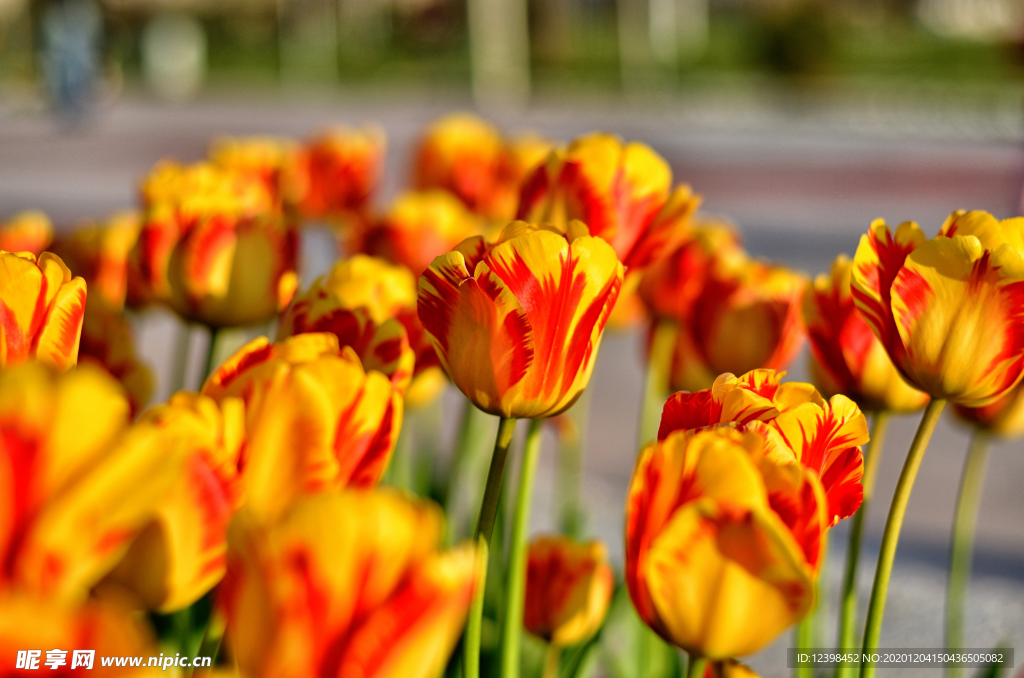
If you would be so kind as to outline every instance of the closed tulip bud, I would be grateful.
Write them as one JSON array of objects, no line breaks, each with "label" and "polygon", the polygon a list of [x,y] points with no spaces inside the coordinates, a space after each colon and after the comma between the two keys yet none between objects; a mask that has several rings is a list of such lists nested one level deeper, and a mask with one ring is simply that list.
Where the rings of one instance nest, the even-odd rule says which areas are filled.
[{"label": "closed tulip bud", "polygon": [[51,221],[45,213],[37,211],[24,211],[10,217],[7,221],[0,223],[0,250],[12,252],[28,252],[37,256],[47,249],[53,239],[53,227]]},{"label": "closed tulip bud", "polygon": [[398,197],[383,217],[364,232],[355,234],[351,249],[369,254],[406,267],[418,276],[428,267],[433,259],[451,250],[465,239],[482,234],[483,224],[480,218],[473,214],[454,196],[444,191],[432,190],[420,192],[407,192]]},{"label": "closed tulip bud", "polygon": [[414,501],[392,490],[333,492],[302,500],[278,523],[268,527],[239,518],[231,532],[228,572],[217,601],[227,618],[227,637],[242,674],[253,677],[294,678],[322,675],[376,678],[435,678],[441,675],[465,622],[476,578],[476,556],[469,546],[446,552],[438,550],[443,533],[441,512],[432,505]]},{"label": "closed tulip bud", "polygon": [[239,399],[225,398],[220,408],[211,398],[191,393],[177,393],[166,403],[148,410],[138,424],[155,428],[168,446],[186,457],[184,471],[157,506],[155,515],[135,539],[125,556],[104,583],[108,585],[117,584],[133,592],[147,609],[169,612],[192,604],[219,582],[225,573],[228,522],[242,500],[239,463],[244,442],[244,407]]},{"label": "closed tulip bud", "polygon": [[626,143],[614,135],[595,133],[575,139],[564,152],[556,152],[525,181],[521,194],[518,218],[534,222],[548,222],[564,230],[569,221],[577,219],[585,223],[593,236],[601,238],[611,244],[617,256],[630,271],[637,271],[676,246],[688,230],[689,222],[701,199],[685,184],[671,191],[671,170],[665,160],[646,145],[636,142]]},{"label": "closed tulip bud", "polygon": [[141,227],[140,214],[133,212],[123,212],[113,215],[102,224],[88,223],[78,226],[68,237],[58,238],[51,250],[60,257],[74,274],[82,277],[87,283],[91,298],[101,300],[107,307],[118,310],[124,306],[127,292],[127,274],[128,258],[137,241]]},{"label": "closed tulip bud", "polygon": [[[487,248],[481,237],[465,241],[459,248],[437,258],[419,280],[419,317],[447,374],[455,385],[481,410],[506,417],[546,417],[561,413],[574,403],[589,381],[604,327],[623,283],[623,267],[606,241],[586,235],[566,236],[550,228],[515,221],[504,229],[498,243]],[[585,233],[586,227],[574,221],[571,233]]]},{"label": "closed tulip bud", "polygon": [[529,632],[561,648],[582,642],[595,635],[604,620],[614,587],[614,577],[607,559],[607,550],[603,543],[596,541],[577,543],[566,537],[554,536],[537,538],[530,543],[527,556],[526,596],[524,623]]},{"label": "closed tulip bud", "polygon": [[79,364],[91,363],[100,366],[121,383],[128,398],[133,416],[144,408],[148,403],[154,389],[154,378],[150,369],[139,357],[136,350],[133,328],[124,315],[106,306],[102,301],[90,300],[86,307],[80,344]]},{"label": "closed tulip bud", "polygon": [[719,425],[748,425],[753,422],[766,423],[769,430],[765,432],[773,446],[775,456],[800,464],[814,473],[821,482],[827,497],[828,525],[833,525],[854,513],[863,501],[863,458],[859,446],[869,440],[866,419],[855,403],[841,394],[826,402],[811,384],[796,382],[781,383],[784,372],[755,370],[738,378],[731,374],[722,374],[710,389],[694,393],[682,392],[674,394],[665,404],[658,436],[660,441],[678,430],[696,430]]},{"label": "closed tulip bud", "polygon": [[1024,218],[999,222],[984,211],[952,214],[936,238],[928,240],[916,224],[905,221],[893,233],[882,219],[873,222],[868,233],[862,236],[854,261],[852,284],[855,304],[908,384],[935,398],[970,407],[983,407],[1006,395],[1024,377],[1024,313],[1020,312],[1024,291],[1024,249],[1021,245]]},{"label": "closed tulip bud", "polygon": [[226,327],[256,324],[272,318],[294,290],[296,278],[297,238],[295,228],[278,217],[271,216],[241,219],[223,216],[211,216],[203,219],[178,241],[171,256],[168,273],[171,291],[170,304],[182,317],[214,327]]},{"label": "closed tulip bud", "polygon": [[677,319],[679,327],[673,351],[669,383],[672,390],[694,391],[710,387],[717,375],[728,372],[740,374],[756,369],[778,369],[786,366],[800,349],[804,336],[800,305],[806,279],[784,267],[746,258],[737,265],[712,272],[694,300],[689,317]]},{"label": "closed tulip bud", "polygon": [[399,390],[379,371],[365,369],[351,347],[339,348],[337,337],[329,333],[304,333],[272,344],[264,337],[253,340],[224,362],[207,380],[202,392],[220,402],[229,397],[240,397],[245,404],[247,448],[243,484],[248,506],[261,515],[277,515],[302,494],[347,487],[368,487],[376,484],[386,469],[402,425],[403,403]]},{"label": "closed tulip bud", "polygon": [[0,531],[0,554],[6,564],[0,588],[8,586],[69,601],[83,600],[91,589],[120,559],[134,536],[151,519],[156,506],[180,474],[182,459],[151,426],[128,426],[129,406],[114,379],[87,365],[60,376],[39,363],[30,363],[0,372],[0,468],[0,493],[6,518]]},{"label": "closed tulip bud", "polygon": [[262,184],[269,195],[273,196],[274,202],[284,207],[293,208],[300,204],[309,188],[308,168],[303,161],[300,145],[292,139],[263,136],[250,137],[222,137],[213,141],[208,154],[210,161],[219,167],[250,175]]},{"label": "closed tulip bud", "polygon": [[36,360],[64,369],[76,366],[87,294],[85,280],[75,277],[59,257],[46,251],[37,258],[30,253],[0,252],[0,344],[0,366],[9,366],[29,360]]},{"label": "closed tulip bud", "polygon": [[856,309],[850,286],[853,263],[843,254],[834,260],[830,275],[820,275],[804,290],[803,315],[811,349],[811,372],[817,385],[827,394],[844,394],[868,410],[882,410],[902,413],[916,411],[928,403],[928,395],[909,386],[893,365],[884,348]]},{"label": "closed tulip bud", "polygon": [[301,213],[308,218],[344,218],[364,210],[381,177],[386,149],[386,138],[382,129],[375,127],[369,127],[362,129],[335,128],[325,131],[308,142],[304,154],[305,173],[308,177],[308,189],[302,200]]},{"label": "closed tulip bud", "polygon": [[664,639],[695,655],[720,660],[757,651],[812,609],[815,595],[815,575],[824,538],[823,495],[816,476],[773,454],[771,442],[758,432],[716,428],[702,432],[678,431],[643,448],[638,459],[627,498],[626,521],[626,583],[640,618]]}]

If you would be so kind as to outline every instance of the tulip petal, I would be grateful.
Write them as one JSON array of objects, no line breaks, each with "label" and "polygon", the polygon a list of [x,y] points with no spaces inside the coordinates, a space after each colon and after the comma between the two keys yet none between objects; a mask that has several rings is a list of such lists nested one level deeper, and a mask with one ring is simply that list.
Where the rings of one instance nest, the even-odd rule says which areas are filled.
[{"label": "tulip petal", "polygon": [[81,278],[74,278],[65,284],[61,285],[47,314],[40,332],[36,338],[34,349],[38,360],[55,365],[60,369],[67,369],[77,363],[86,302],[86,282]]}]

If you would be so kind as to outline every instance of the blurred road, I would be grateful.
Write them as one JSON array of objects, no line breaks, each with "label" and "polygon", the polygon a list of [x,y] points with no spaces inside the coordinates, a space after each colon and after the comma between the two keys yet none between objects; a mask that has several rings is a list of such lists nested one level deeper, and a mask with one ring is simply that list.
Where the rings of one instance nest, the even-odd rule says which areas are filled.
[{"label": "blurred road", "polygon": [[[777,115],[737,116],[695,115],[663,105],[647,108],[585,103],[574,108],[542,107],[520,115],[495,115],[508,131],[532,130],[561,139],[599,128],[648,142],[671,162],[678,179],[690,182],[705,198],[705,209],[730,216],[743,228],[750,251],[813,273],[826,270],[835,253],[852,252],[872,218],[885,217],[891,224],[911,218],[933,233],[953,208],[983,208],[1003,217],[1017,213],[1024,174],[1024,152],[1013,134],[971,134],[974,140],[924,133],[883,121],[868,129],[836,119]],[[64,132],[48,120],[0,113],[0,216],[29,207],[46,209],[65,228],[83,216],[97,216],[133,204],[135,180],[160,158],[169,155],[185,161],[200,159],[210,138],[218,134],[286,134],[303,136],[329,123],[379,122],[387,131],[390,142],[385,198],[404,185],[411,142],[424,123],[454,106],[452,101],[411,102],[394,99],[269,101],[262,104],[224,99],[178,108],[160,108],[140,102],[118,104],[85,129]],[[939,646],[949,529],[968,434],[946,418],[940,425],[921,470],[907,514],[885,626],[887,646]],[[1024,647],[1024,443],[999,444],[992,452],[981,512],[967,644],[983,647],[1001,641]],[[584,488],[593,531],[607,540],[615,557],[621,558],[622,505],[636,450],[636,423],[642,384],[639,336],[611,335],[605,338],[593,381],[593,402]],[[888,504],[917,420],[912,417],[893,422],[880,472],[876,502],[870,511],[862,584],[866,594]],[[554,470],[549,440],[539,475],[535,527],[550,528]],[[174,322],[152,317],[144,330],[147,355],[157,363],[165,363]],[[783,675],[785,638],[754,660],[765,676]],[[843,525],[832,532],[830,564],[839,567],[847,533]],[[805,378],[803,354],[791,369],[791,379]],[[447,413],[455,412],[456,398],[447,398]]]}]

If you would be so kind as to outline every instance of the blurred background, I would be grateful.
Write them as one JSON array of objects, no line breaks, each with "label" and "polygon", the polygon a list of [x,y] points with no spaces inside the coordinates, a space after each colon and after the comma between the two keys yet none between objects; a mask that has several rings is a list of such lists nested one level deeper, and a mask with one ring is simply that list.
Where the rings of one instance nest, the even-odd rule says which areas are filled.
[{"label": "blurred background", "polygon": [[[161,157],[198,161],[212,137],[223,134],[308,135],[330,124],[379,123],[388,135],[388,168],[376,203],[383,205],[409,182],[411,149],[426,123],[451,110],[476,109],[510,133],[531,130],[561,141],[598,128],[649,143],[670,162],[677,177],[704,195],[706,211],[728,216],[743,229],[748,250],[813,274],[826,270],[837,252],[852,253],[871,219],[916,220],[930,234],[953,209],[987,209],[1001,218],[1019,213],[1024,166],[1024,0],[0,0],[0,219],[21,209],[44,209],[61,229],[136,204],[137,180]],[[884,646],[940,646],[949,530],[968,432],[945,419],[924,463],[910,506],[885,622]],[[982,505],[967,638],[969,646],[1024,645],[1024,447],[1019,441],[994,448]],[[607,335],[596,367],[584,479],[590,531],[604,538],[621,564],[622,502],[636,452],[636,422],[642,388],[641,335]],[[890,434],[870,517],[861,583],[866,597],[885,514],[916,420],[899,420]],[[174,320],[156,311],[140,321],[142,354],[165,375]],[[553,527],[554,473],[541,469],[534,523],[537,530]],[[334,255],[332,238],[307,236],[304,279],[325,270]],[[752,661],[765,677],[784,675],[786,636]],[[829,585],[837,588],[846,527],[832,531]],[[444,403],[451,430],[458,410],[457,393],[448,393]],[[803,354],[790,371],[791,378],[807,378]],[[553,470],[553,443],[547,440],[542,466]],[[167,396],[164,379],[153,401]]]}]

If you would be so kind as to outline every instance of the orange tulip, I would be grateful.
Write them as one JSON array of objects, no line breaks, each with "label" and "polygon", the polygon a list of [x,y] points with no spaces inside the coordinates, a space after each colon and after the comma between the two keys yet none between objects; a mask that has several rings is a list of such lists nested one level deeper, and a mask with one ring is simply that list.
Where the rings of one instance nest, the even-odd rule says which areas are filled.
[{"label": "orange tulip", "polygon": [[176,243],[168,265],[171,305],[182,317],[214,327],[249,325],[268,320],[289,302],[296,285],[297,234],[293,226],[274,216],[246,219],[221,216],[203,218]]},{"label": "orange tulip", "polygon": [[304,155],[305,173],[308,177],[308,191],[304,196],[301,211],[307,218],[344,218],[353,213],[359,213],[364,210],[381,177],[386,149],[386,138],[383,131],[375,126],[362,129],[337,128],[326,131],[308,142]]},{"label": "orange tulip", "polygon": [[433,678],[440,676],[462,629],[471,600],[475,577],[475,552],[467,547],[447,552],[438,551],[443,533],[441,513],[432,505],[412,500],[394,491],[328,493],[300,501],[279,523],[267,528],[241,520],[232,528],[228,572],[217,602],[228,618],[227,637],[243,675],[285,678],[323,675],[374,678]]},{"label": "orange tulip", "polygon": [[730,374],[722,374],[711,389],[694,393],[682,392],[674,394],[665,404],[658,436],[660,441],[677,430],[697,430],[721,424],[747,425],[755,421],[765,422],[771,428],[770,437],[776,448],[776,454],[803,465],[819,478],[827,495],[829,526],[855,513],[862,501],[863,458],[859,446],[869,441],[866,419],[855,403],[842,395],[835,395],[827,403],[810,384],[796,382],[780,383],[785,373],[768,370],[755,370],[738,378]]},{"label": "orange tulip", "polygon": [[140,189],[143,206],[143,224],[136,244],[129,256],[128,273],[128,303],[133,306],[169,300],[168,264],[175,244],[201,220],[209,216],[236,217],[255,217],[277,212],[277,201],[261,181],[248,173],[219,167],[208,162],[185,166],[167,160],[157,164],[143,181]]},{"label": "orange tulip", "polygon": [[37,258],[30,253],[18,253],[0,252],[0,366],[7,366],[33,359],[64,369],[74,366],[77,362],[86,298],[86,283],[81,277],[74,277],[61,259],[53,254],[45,252]]},{"label": "orange tulip", "polygon": [[0,223],[0,250],[14,252],[29,252],[37,256],[49,246],[53,239],[53,226],[46,214],[38,211],[25,211],[12,216],[5,222]]},{"label": "orange tulip", "polygon": [[458,113],[443,117],[432,124],[420,141],[416,152],[414,184],[418,190],[442,189],[450,192],[459,198],[470,210],[487,218],[508,221],[515,216],[521,182],[545,158],[552,148],[552,143],[534,136],[525,136],[510,143],[506,142],[494,126],[472,114]]},{"label": "orange tulip", "polygon": [[743,431],[720,427],[701,432],[678,431],[643,448],[638,459],[626,501],[626,584],[639,615],[659,636],[695,655],[720,660],[757,651],[813,607],[815,583],[825,536],[824,496],[814,473],[776,454],[765,427]]},{"label": "orange tulip", "polygon": [[614,577],[607,559],[607,550],[603,543],[596,541],[577,543],[565,537],[553,536],[534,539],[528,548],[524,624],[531,633],[555,645],[563,647],[583,642],[595,634],[603,623],[614,587]]},{"label": "orange tulip", "polygon": [[883,410],[901,413],[916,411],[928,403],[929,397],[906,383],[894,366],[880,343],[855,307],[850,286],[853,263],[843,254],[834,260],[831,275],[820,275],[805,290],[803,301],[803,315],[811,347],[811,372],[817,385],[827,394],[845,394],[867,410]]},{"label": "orange tulip", "polygon": [[755,260],[745,259],[734,266],[721,267],[711,273],[693,300],[689,316],[676,319],[679,325],[673,351],[669,382],[672,390],[697,390],[709,387],[717,375],[725,372],[744,373],[758,368],[779,369],[788,364],[799,350],[804,334],[801,316],[801,302],[805,279],[787,268]]},{"label": "orange tulip", "polygon": [[141,361],[136,352],[132,326],[122,314],[108,307],[100,301],[90,300],[86,307],[79,350],[79,364],[89,363],[101,367],[121,383],[129,400],[132,415],[141,411],[149,401],[154,387],[153,374],[147,365]]},{"label": "orange tulip", "polygon": [[227,397],[220,408],[209,398],[193,393],[177,393],[167,403],[148,410],[140,420],[140,425],[155,427],[167,444],[177,446],[186,457],[184,472],[156,508],[155,516],[133,541],[127,553],[107,579],[106,584],[117,584],[131,590],[146,608],[166,612],[183,608],[196,601],[222,579],[226,568],[227,532],[229,520],[242,501],[239,462],[244,443],[244,410],[241,401]]},{"label": "orange tulip", "polygon": [[[49,674],[53,670],[47,664],[49,651],[56,649],[65,653],[56,657],[65,664],[52,666],[59,670],[53,675],[126,676],[151,676],[162,674],[160,669],[148,668],[103,667],[100,657],[155,656],[159,652],[148,628],[130,611],[113,601],[101,602],[92,601],[82,606],[65,604],[51,599],[7,592],[0,595],[0,657],[4,658],[3,676]],[[33,663],[27,663],[25,671],[15,670],[20,654],[29,651],[38,652]],[[76,663],[75,650],[94,650],[90,664]]]},{"label": "orange tulip", "polygon": [[625,143],[617,137],[599,132],[575,139],[564,153],[556,152],[524,182],[517,218],[535,222],[550,222],[563,230],[571,219],[583,220],[593,235],[609,242],[618,257],[630,271],[638,271],[660,256],[674,249],[687,232],[690,219],[702,199],[684,184],[671,191],[671,171],[667,163],[649,147],[637,142]]},{"label": "orange tulip", "polygon": [[0,590],[11,588],[70,601],[84,600],[90,588],[118,562],[136,533],[150,520],[156,505],[180,474],[181,458],[151,426],[128,426],[129,407],[116,382],[104,373],[87,365],[61,375],[38,363],[29,363],[0,372],[0,494],[4,519],[0,529],[0,555],[4,564],[0,576]]},{"label": "orange tulip", "polygon": [[497,244],[487,248],[482,238],[469,239],[450,253],[437,257],[419,281],[419,317],[443,367],[455,385],[481,410],[506,417],[548,417],[566,410],[578,398],[589,381],[603,330],[622,284],[623,268],[608,243],[585,234],[585,226],[574,221],[568,237],[549,227],[514,222],[505,228]]},{"label": "orange tulip", "polygon": [[128,257],[138,238],[141,227],[140,216],[134,212],[123,212],[113,215],[103,224],[87,223],[79,226],[67,238],[59,238],[54,244],[52,251],[62,258],[72,272],[84,278],[93,299],[99,299],[114,310],[124,307],[126,297]]},{"label": "orange tulip", "polygon": [[208,378],[202,392],[221,403],[227,397],[239,397],[245,402],[247,446],[243,483],[249,507],[263,515],[277,515],[299,495],[333,488],[364,487],[376,485],[386,468],[401,428],[403,405],[400,393],[384,375],[374,370],[365,370],[351,347],[339,348],[337,337],[329,333],[305,333],[272,344],[263,336],[250,342],[226,361]]},{"label": "orange tulip", "polygon": [[308,189],[309,180],[300,145],[292,139],[264,136],[250,137],[224,137],[214,140],[210,147],[208,155],[211,162],[220,167],[250,175],[262,184],[269,195],[273,196],[275,202],[285,207],[294,208],[302,202]]},{"label": "orange tulip", "polygon": [[936,398],[971,407],[983,407],[1006,395],[1024,375],[1024,247],[1021,243],[1024,218],[999,222],[985,212],[956,212],[946,221],[938,237],[928,240],[914,222],[904,222],[893,233],[882,219],[873,222],[868,233],[862,236],[854,261],[852,284],[855,304],[908,384]]},{"label": "orange tulip", "polygon": [[350,250],[366,253],[406,267],[418,276],[428,267],[433,259],[449,251],[465,239],[482,233],[483,225],[479,218],[472,214],[452,195],[444,191],[433,190],[421,192],[408,192],[398,197],[381,220],[361,233],[354,234]]}]

